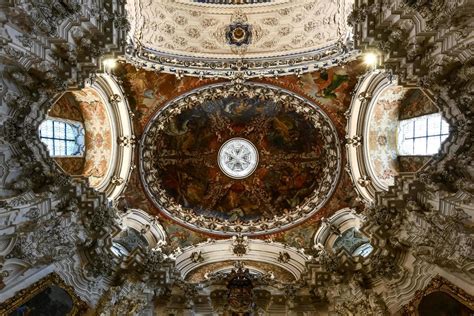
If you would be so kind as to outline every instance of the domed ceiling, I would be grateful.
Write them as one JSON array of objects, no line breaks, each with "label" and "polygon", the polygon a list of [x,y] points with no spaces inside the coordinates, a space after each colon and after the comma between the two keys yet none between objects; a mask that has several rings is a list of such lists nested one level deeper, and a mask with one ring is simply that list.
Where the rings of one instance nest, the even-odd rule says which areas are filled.
[{"label": "domed ceiling", "polygon": [[[123,208],[139,208],[162,221],[172,247],[184,247],[204,241],[209,237],[218,238],[240,233],[261,238],[270,238],[297,248],[309,247],[316,227],[322,217],[327,218],[338,210],[348,207],[357,208],[361,205],[348,174],[340,170],[345,163],[345,146],[337,145],[345,136],[346,114],[352,97],[350,93],[356,84],[358,76],[365,70],[365,66],[357,60],[345,66],[297,76],[288,76],[250,81],[243,85],[229,83],[218,83],[214,80],[188,77],[180,78],[169,74],[140,70],[129,64],[122,64],[113,72],[122,83],[129,100],[134,119],[136,136],[141,141],[137,148],[137,161],[144,160],[133,171],[128,185],[119,204]],[[237,138],[247,140],[255,149],[258,159],[255,169],[239,179],[227,175],[218,162],[219,153],[226,142]],[[234,154],[242,164],[224,155],[224,161],[237,168],[245,168],[245,150]],[[310,211],[304,208],[311,204]]]},{"label": "domed ceiling", "polygon": [[221,84],[201,88],[171,101],[154,115],[145,129],[140,145],[141,176],[147,192],[155,205],[168,216],[188,227],[215,234],[233,234],[237,233],[258,235],[272,233],[297,225],[319,210],[334,191],[339,175],[341,160],[337,132],[330,119],[319,107],[307,100],[279,88],[254,83],[241,86]]},{"label": "domed ceiling", "polygon": [[313,0],[301,0],[255,1],[245,4],[241,1],[234,1],[219,5],[220,1],[146,0],[132,0],[127,2],[127,12],[130,22],[130,40],[131,44],[128,48],[128,58],[143,67],[196,76],[216,76],[230,78],[238,72],[240,76],[252,77],[264,74],[279,75],[287,73],[300,73],[336,64],[354,55],[351,49],[350,35],[351,30],[346,21],[354,0],[335,0],[331,1]]}]

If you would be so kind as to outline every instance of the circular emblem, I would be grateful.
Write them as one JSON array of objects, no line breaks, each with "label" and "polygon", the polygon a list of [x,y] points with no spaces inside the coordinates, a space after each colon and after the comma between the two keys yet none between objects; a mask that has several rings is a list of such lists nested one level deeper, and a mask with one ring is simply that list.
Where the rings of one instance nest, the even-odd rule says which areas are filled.
[{"label": "circular emblem", "polygon": [[251,175],[255,170],[258,164],[258,153],[256,147],[248,140],[241,138],[232,138],[225,142],[221,147],[218,154],[218,164],[222,172],[231,178],[238,179],[242,179]]}]

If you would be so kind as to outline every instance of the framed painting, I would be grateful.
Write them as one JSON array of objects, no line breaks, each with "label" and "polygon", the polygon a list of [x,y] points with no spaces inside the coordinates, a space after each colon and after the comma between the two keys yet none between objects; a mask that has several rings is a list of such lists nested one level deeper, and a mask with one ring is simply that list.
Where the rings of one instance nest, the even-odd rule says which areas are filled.
[{"label": "framed painting", "polygon": [[17,292],[15,296],[0,304],[0,315],[19,316],[35,315],[38,316],[69,316],[82,315],[88,308],[87,304],[76,295],[73,288],[65,283],[57,274],[53,273],[35,283],[29,287]]},{"label": "framed painting", "polygon": [[408,304],[403,307],[403,316],[441,316],[446,315],[469,316],[474,315],[474,297],[470,295],[460,288],[438,275],[434,277],[425,289],[416,292],[414,297]]}]

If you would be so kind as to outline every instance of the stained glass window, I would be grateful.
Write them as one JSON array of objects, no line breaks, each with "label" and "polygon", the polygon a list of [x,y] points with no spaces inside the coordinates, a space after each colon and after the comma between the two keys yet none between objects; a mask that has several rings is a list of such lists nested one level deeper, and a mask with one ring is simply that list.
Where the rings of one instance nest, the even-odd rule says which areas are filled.
[{"label": "stained glass window", "polygon": [[82,156],[84,149],[84,132],[81,123],[76,122],[72,123],[72,122],[54,119],[47,119],[40,125],[39,132],[41,141],[46,145],[51,156],[57,157],[66,156]]}]

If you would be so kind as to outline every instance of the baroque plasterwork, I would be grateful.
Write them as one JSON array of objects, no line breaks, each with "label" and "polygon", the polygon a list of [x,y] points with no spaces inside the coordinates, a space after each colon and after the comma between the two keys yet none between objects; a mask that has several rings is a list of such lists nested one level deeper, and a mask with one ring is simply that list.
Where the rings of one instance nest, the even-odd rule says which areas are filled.
[{"label": "baroque plasterwork", "polygon": [[254,35],[244,57],[269,57],[287,54],[293,54],[318,49],[335,43],[346,36],[348,28],[344,22],[353,1],[345,0],[324,1],[316,0],[291,1],[288,3],[257,7],[245,7],[239,9],[220,7],[213,10],[208,7],[204,8],[191,4],[178,3],[174,1],[150,1],[136,0],[127,5],[132,23],[131,33],[133,41],[147,48],[165,53],[203,58],[215,58],[236,57],[230,46],[226,42],[224,30],[237,15],[245,16],[247,21],[254,29]]},{"label": "baroque plasterwork", "polygon": [[370,122],[370,115],[376,103],[378,95],[385,89],[389,88],[394,85],[393,80],[388,74],[378,71],[373,71],[360,78],[358,83],[355,88],[349,111],[349,119],[346,126],[346,150],[348,162],[348,166],[347,170],[360,197],[367,203],[372,203],[376,192],[386,189],[374,175],[371,159],[374,159],[369,154],[368,146],[370,125],[360,123],[363,122]]},{"label": "baroque plasterwork", "polygon": [[[460,239],[467,240],[466,235],[472,236],[472,231],[453,224],[453,204],[465,210],[472,216],[472,156],[471,127],[472,81],[469,76],[473,69],[467,36],[473,32],[461,19],[463,13],[469,17],[468,2],[441,1],[421,10],[421,16],[413,11],[420,11],[418,6],[408,9],[399,5],[400,1],[376,1],[369,5],[366,1],[358,1],[354,17],[359,17],[357,37],[358,44],[367,43],[392,53],[385,61],[386,67],[395,69],[402,83],[415,82],[427,86],[435,93],[437,102],[455,128],[453,141],[443,147],[443,151],[421,175],[400,176],[390,193],[376,195],[374,210],[366,209],[368,217],[365,228],[373,243],[387,253],[399,253],[408,247],[420,250],[414,253],[418,261],[433,264],[403,275],[403,282],[390,279],[370,279],[370,289],[356,273],[346,272],[354,278],[348,283],[340,283],[341,275],[315,265],[313,276],[303,290],[311,293],[311,301],[330,303],[324,309],[334,314],[353,315],[388,314],[383,305],[384,300],[391,314],[396,314],[401,305],[418,289],[422,289],[427,274],[432,272],[432,266],[443,267],[453,271],[471,285],[463,288],[472,289],[472,264],[458,267],[461,252],[469,248],[452,247],[461,231]],[[0,10],[4,17],[0,22],[6,31],[0,35],[5,44],[0,53],[8,65],[0,65],[6,75],[2,77],[2,119],[0,140],[2,144],[2,197],[8,197],[1,201],[2,232],[14,233],[21,222],[37,221],[41,226],[49,219],[36,217],[57,216],[57,211],[72,212],[85,218],[100,212],[100,208],[108,204],[104,196],[79,183],[67,183],[61,174],[52,171],[54,165],[47,158],[46,149],[31,135],[43,117],[52,93],[69,86],[81,85],[89,70],[98,68],[97,50],[106,55],[113,53],[113,43],[122,43],[123,33],[111,26],[121,24],[120,5],[90,7],[84,4],[81,13],[70,14],[50,9],[60,1],[36,1],[22,0],[13,9],[13,3],[2,3]],[[106,315],[126,314],[135,299],[144,294],[140,281],[130,287],[128,280],[120,285],[111,284],[110,279],[102,278],[104,288],[110,288],[100,301],[104,302],[98,310]],[[37,265],[24,273],[13,274],[7,269],[2,270],[0,280],[5,288],[0,294],[9,298],[15,288],[24,288],[29,284],[28,275],[42,265]],[[424,236],[406,235],[416,240],[400,239],[399,225],[403,217],[411,218],[403,226],[414,227],[415,214],[424,214],[423,227],[430,226],[430,230],[420,231]],[[112,224],[106,222],[100,228],[106,232],[99,237],[91,234],[89,240],[96,240],[97,249],[108,243]],[[188,313],[201,308],[197,295],[191,296],[185,291],[185,298],[196,302],[196,306],[180,304],[173,314]],[[382,261],[378,255],[368,259],[378,265],[377,271],[386,271],[394,265],[391,255]],[[284,292],[282,311],[295,312],[295,293]],[[406,22],[413,22],[411,36],[417,39],[410,47],[407,43],[408,35],[399,33],[398,26]],[[85,29],[83,35],[68,43],[70,32],[63,27],[72,25]],[[96,33],[106,29],[107,46],[100,46],[86,28]],[[88,259],[76,259],[77,269],[64,271],[64,275],[74,276],[88,264]],[[448,20],[456,18],[457,24],[449,31],[438,23],[431,23],[441,18]],[[432,210],[421,209],[411,206],[418,199],[433,206]],[[321,281],[332,277],[336,284],[323,288]],[[77,208],[71,208],[69,204],[62,205],[66,199],[77,199]],[[35,80],[22,68],[8,68],[15,64],[30,68]],[[155,293],[166,293],[164,286],[151,285]],[[111,261],[93,257],[90,262],[101,261],[109,268]],[[104,23],[96,26],[97,21],[104,21],[108,16],[115,19],[113,23]],[[155,265],[149,265],[150,259],[146,259],[147,267],[155,267],[164,263],[157,259]],[[14,190],[5,185],[5,181],[17,184]],[[472,224],[472,218],[461,218],[461,222]],[[8,245],[2,253],[2,258],[11,251]],[[445,232],[454,232],[445,243]],[[422,59],[407,58],[414,52]],[[31,26],[22,28],[20,18]],[[384,31],[393,32],[395,36],[383,36]],[[36,96],[29,95],[30,87]],[[94,292],[97,299],[102,292]],[[55,51],[60,46],[65,51]],[[337,258],[341,264],[348,262]],[[77,63],[65,62],[77,59]],[[452,9],[455,5],[464,7]],[[41,175],[32,178],[33,173]],[[134,268],[129,270],[142,272]]]},{"label": "baroque plasterwork", "polygon": [[85,164],[83,174],[89,179],[89,183],[94,187],[99,187],[107,176],[113,151],[112,136],[113,131],[107,106],[104,101],[95,90],[87,88],[73,94],[78,103],[84,118],[85,140],[86,145],[85,160]]},{"label": "baroque plasterwork", "polygon": [[[152,1],[133,0],[128,2],[126,6],[131,26],[130,33],[131,44],[127,50],[129,59],[143,66],[170,72],[183,73],[198,76],[220,76],[238,71],[244,76],[250,77],[258,75],[253,71],[260,68],[260,74],[266,73],[276,75],[288,72],[289,68],[299,65],[299,69],[292,72],[306,72],[314,68],[318,61],[325,61],[318,67],[340,62],[350,55],[347,39],[351,29],[346,22],[353,0],[334,0],[330,1],[312,0],[297,1],[293,0],[256,6],[213,6],[191,3],[184,3],[174,0]],[[229,45],[226,35],[227,26],[236,21],[242,21],[251,26],[251,41],[244,49]],[[184,67],[177,72],[176,67]],[[272,67],[271,72],[266,68]]]},{"label": "baroque plasterwork", "polygon": [[233,0],[229,1],[229,0],[225,1],[221,0],[208,0],[205,2],[201,0],[173,0],[177,3],[190,4],[210,7],[211,6],[227,6],[225,7],[232,6],[238,7],[245,6],[253,6],[251,7],[260,6],[265,6],[283,3],[291,2],[291,0],[249,0],[245,1],[241,0]]},{"label": "baroque plasterwork", "polygon": [[85,88],[79,91],[72,90],[62,94],[54,105],[48,111],[48,116],[62,120],[69,120],[82,123],[85,133],[85,153],[83,157],[53,157],[66,174],[78,177],[86,177],[90,185],[98,191],[105,192],[110,199],[116,198],[124,190],[131,171],[135,139],[128,101],[124,95],[121,85],[111,76],[107,74],[99,74]]},{"label": "baroque plasterwork", "polygon": [[[147,194],[157,208],[161,210],[166,216],[189,228],[196,229],[202,232],[223,235],[232,235],[236,233],[241,233],[247,235],[262,235],[269,234],[296,226],[312,216],[322,207],[333,194],[339,177],[341,165],[341,154],[337,132],[331,120],[321,109],[308,100],[297,96],[288,91],[268,85],[256,84],[237,85],[217,84],[192,91],[171,101],[153,116],[146,128],[140,143],[140,175]],[[160,173],[156,166],[154,148],[160,134],[169,124],[173,124],[174,117],[183,111],[217,98],[226,98],[231,96],[251,99],[261,95],[262,101],[271,100],[284,108],[300,114],[317,129],[323,134],[322,141],[326,154],[320,162],[321,170],[319,184],[301,203],[271,217],[263,216],[251,220],[242,218],[231,220],[205,215],[196,208],[187,207],[179,203],[165,189],[160,178]]]},{"label": "baroque plasterwork", "polygon": [[367,136],[364,145],[369,158],[370,170],[373,174],[372,179],[380,183],[380,186],[385,189],[394,184],[395,177],[399,173],[397,145],[397,138],[399,110],[399,103],[406,91],[403,87],[397,86],[391,86],[382,91],[379,95],[374,96],[374,104],[371,109],[369,116],[368,125],[365,136]]},{"label": "baroque plasterwork", "polygon": [[[292,281],[299,280],[305,272],[305,263],[308,259],[304,252],[280,243],[269,240],[249,239],[245,238],[246,248],[245,253],[239,255],[235,254],[236,238],[223,240],[211,240],[188,247],[184,248],[180,253],[176,254],[176,268],[184,279],[188,280],[197,277],[198,275],[205,276],[205,272],[209,273],[221,271],[238,262],[246,262],[246,267],[251,267],[264,274],[273,271],[277,279],[284,279]],[[219,262],[224,264],[218,266]],[[265,266],[265,269],[259,268]]]}]

